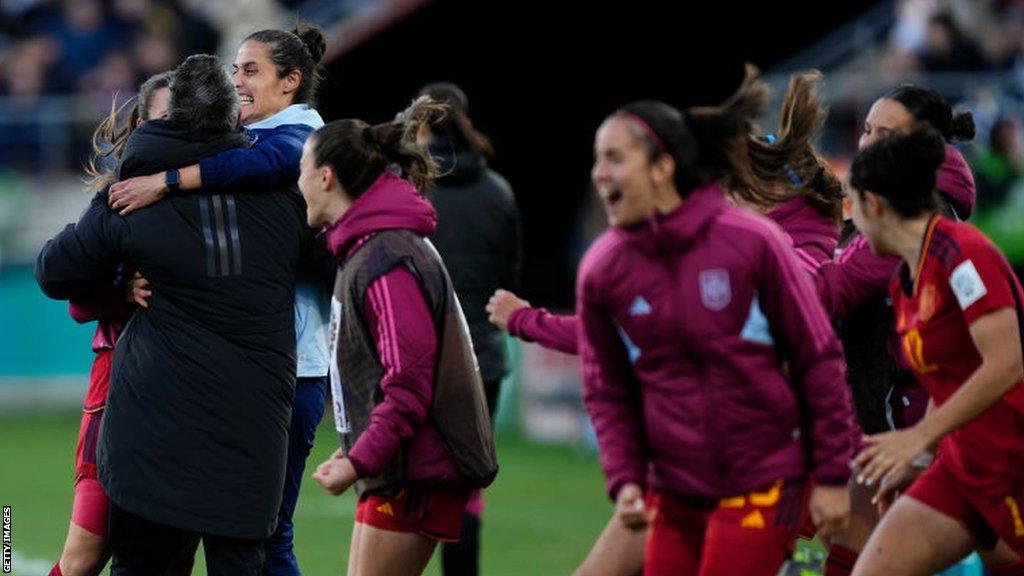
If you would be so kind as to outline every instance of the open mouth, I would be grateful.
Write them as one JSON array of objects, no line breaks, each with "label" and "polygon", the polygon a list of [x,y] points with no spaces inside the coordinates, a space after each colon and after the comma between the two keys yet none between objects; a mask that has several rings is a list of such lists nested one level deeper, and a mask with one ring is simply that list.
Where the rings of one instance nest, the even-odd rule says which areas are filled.
[{"label": "open mouth", "polygon": [[253,96],[241,95],[240,94],[239,99],[241,105],[252,105],[254,101]]},{"label": "open mouth", "polygon": [[615,206],[622,198],[622,191],[618,189],[614,189],[605,195],[605,199],[606,203],[610,206]]}]

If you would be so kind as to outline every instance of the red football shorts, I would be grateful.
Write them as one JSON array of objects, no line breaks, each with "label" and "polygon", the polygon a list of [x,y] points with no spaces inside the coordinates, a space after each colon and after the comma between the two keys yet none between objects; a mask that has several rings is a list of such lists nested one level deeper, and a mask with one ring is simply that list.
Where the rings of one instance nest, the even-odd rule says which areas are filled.
[{"label": "red football shorts", "polygon": [[807,484],[800,481],[785,483],[780,481],[766,490],[720,500],[703,502],[652,491],[646,498],[656,512],[645,549],[644,576],[680,575],[685,576],[731,576],[741,574],[749,576],[774,576],[792,552],[794,541],[804,520],[809,492]]},{"label": "red football shorts", "polygon": [[83,414],[76,449],[75,471],[77,477],[85,477],[95,479],[97,475],[95,466],[97,442],[109,385],[110,373],[113,356],[113,350],[103,350],[96,353],[85,398],[83,404]]},{"label": "red football shorts", "polygon": [[473,490],[469,489],[446,489],[434,486],[412,485],[403,489],[393,497],[387,498],[371,494],[358,502],[355,521],[383,530],[419,534],[429,539],[444,542],[457,542],[459,538],[463,512]]},{"label": "red football shorts", "polygon": [[991,550],[1001,538],[1019,554],[1024,555],[1024,522],[1021,515],[1021,503],[1024,499],[1024,486],[999,494],[988,494],[975,490],[966,490],[950,471],[940,455],[907,491],[906,495],[961,523],[970,533],[982,549]]}]

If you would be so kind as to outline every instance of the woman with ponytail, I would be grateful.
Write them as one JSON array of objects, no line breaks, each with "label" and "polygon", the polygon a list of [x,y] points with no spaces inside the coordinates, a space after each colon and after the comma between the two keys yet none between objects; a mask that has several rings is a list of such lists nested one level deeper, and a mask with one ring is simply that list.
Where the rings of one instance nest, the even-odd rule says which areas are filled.
[{"label": "woman with ponytail", "polygon": [[[848,224],[844,230],[836,259],[821,266],[814,278],[827,312],[837,320],[847,363],[847,378],[853,397],[858,426],[867,435],[911,426],[923,416],[928,402],[927,394],[899,354],[891,307],[886,298],[886,288],[899,263],[898,257],[872,253],[864,237]],[[974,178],[961,155],[950,143],[973,138],[973,120],[969,113],[954,113],[948,102],[934,90],[916,85],[903,85],[889,91],[873,104],[866,118],[859,144],[862,149],[888,135],[908,133],[919,126],[931,126],[940,133],[946,144],[944,159],[936,172],[936,186],[941,196],[940,207],[951,217],[968,217],[973,209],[975,194]],[[879,519],[879,511],[871,500],[884,502],[905,486],[889,483],[881,488],[851,485],[853,507],[850,527],[831,540],[826,568],[827,576],[844,576],[850,574],[858,556]]]},{"label": "woman with ponytail", "polygon": [[[123,262],[108,283],[97,287],[89,298],[74,299],[69,302],[69,313],[77,323],[98,322],[91,345],[95,356],[82,408],[83,412],[76,451],[74,499],[69,529],[60,559],[50,572],[50,576],[94,576],[102,571],[110,555],[107,538],[109,500],[98,480],[96,462],[97,437],[107,401],[114,347],[132,311],[125,297],[125,266]],[[169,85],[171,73],[165,72],[147,79],[140,87],[138,99],[125,114],[126,103],[119,108],[112,105],[110,113],[95,130],[92,139],[92,156],[86,169],[86,189],[94,194],[105,190],[116,178],[118,167],[128,138],[139,125],[149,120],[162,118],[167,112],[170,95]],[[191,558],[182,556],[182,565],[174,569],[173,574],[185,574],[191,570]]]},{"label": "woman with ponytail", "polygon": [[432,157],[414,142],[418,129],[444,109],[425,96],[414,102],[395,122],[374,126],[358,120],[337,120],[316,131],[304,145],[299,186],[307,202],[309,226],[326,228],[327,243],[338,264],[331,319],[333,359],[331,381],[336,426],[343,446],[316,470],[313,478],[332,494],[340,494],[354,485],[359,496],[349,558],[348,574],[361,576],[421,574],[438,542],[458,541],[463,511],[473,490],[488,486],[498,471],[484,391],[467,326],[444,263],[427,238],[436,228],[436,212],[423,195],[437,173]]},{"label": "woman with ponytail", "polygon": [[[842,185],[827,163],[812,147],[811,141],[823,125],[827,112],[816,89],[822,77],[816,70],[793,75],[782,105],[780,125],[776,135],[768,137],[749,134],[747,138],[747,154],[749,165],[738,167],[743,175],[728,179],[733,183],[727,194],[732,201],[764,213],[778,224],[787,235],[802,267],[811,272],[832,256],[838,237],[838,217],[841,209]],[[552,314],[543,308],[534,308],[509,290],[497,290],[486,305],[490,321],[515,337],[570,354],[578,354],[577,316]],[[640,572],[642,566],[645,530],[628,530],[614,517],[607,525],[585,560],[575,572],[576,576],[631,576]]]},{"label": "woman with ponytail", "polygon": [[851,165],[852,219],[875,253],[897,255],[901,262],[889,285],[901,356],[930,395],[932,407],[920,421],[904,429],[869,436],[855,462],[859,482],[867,486],[903,486],[916,475],[917,462],[938,444],[934,460],[882,518],[856,563],[853,575],[924,575],[942,571],[975,549],[986,551],[1002,549],[1003,564],[990,566],[994,575],[1022,574],[1020,555],[1024,553],[1024,532],[1019,505],[1024,493],[1020,464],[1024,457],[1024,368],[1021,333],[1024,322],[1024,292],[1002,253],[973,226],[944,217],[935,191],[936,172],[946,159],[946,142],[939,132],[924,125],[905,135],[894,134],[864,148]]},{"label": "woman with ponytail", "polygon": [[745,184],[750,170],[747,143],[753,120],[768,93],[751,68],[737,93],[720,106],[692,108],[683,113],[660,102],[638,102],[625,106],[606,119],[597,132],[592,179],[613,226],[589,249],[580,266],[577,294],[585,404],[596,429],[609,495],[615,500],[618,518],[628,527],[652,526],[644,558],[644,574],[774,574],[786,559],[807,510],[823,535],[843,527],[850,507],[846,489],[851,451],[849,396],[843,384],[840,347],[810,283],[780,229],[764,219],[727,203],[721,183],[726,177]]},{"label": "woman with ponytail", "polygon": [[[208,194],[220,194],[226,189],[244,189],[258,193],[295,185],[299,174],[299,161],[305,139],[324,122],[314,107],[319,79],[317,65],[326,47],[323,35],[317,27],[301,25],[290,31],[269,29],[252,33],[243,41],[236,54],[232,76],[241,104],[239,119],[254,143],[250,148],[231,150],[201,159],[199,163],[156,174],[128,179],[111,185],[110,206],[124,215],[149,205],[168,195],[200,190]],[[328,361],[327,336],[328,297],[326,283],[320,278],[304,276],[296,285],[295,310],[298,362],[297,379],[289,437],[288,466],[277,530],[266,542],[266,561],[264,572],[267,576],[299,576],[300,570],[293,549],[293,517],[308,454],[312,448],[316,427],[325,411]],[[136,291],[146,290],[148,282],[144,279],[135,280]],[[145,305],[145,299],[139,298],[140,305]]]}]

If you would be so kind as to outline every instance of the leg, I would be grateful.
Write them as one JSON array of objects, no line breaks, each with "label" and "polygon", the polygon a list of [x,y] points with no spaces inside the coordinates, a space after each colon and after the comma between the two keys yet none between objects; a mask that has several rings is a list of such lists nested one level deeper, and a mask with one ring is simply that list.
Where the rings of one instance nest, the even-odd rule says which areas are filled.
[{"label": "leg", "polygon": [[296,387],[289,436],[286,475],[276,531],[266,540],[265,547],[266,562],[262,573],[266,576],[299,576],[300,572],[293,548],[293,518],[308,455],[313,445],[316,428],[322,418],[325,406],[327,382],[326,376],[319,378],[299,378]]},{"label": "leg", "polygon": [[98,481],[90,476],[80,476],[75,485],[75,494],[72,512],[72,517],[63,551],[59,563],[60,570],[63,576],[89,576],[99,574],[105,565],[109,555],[107,544],[109,501]]},{"label": "leg", "polygon": [[168,574],[170,569],[181,556],[183,550],[194,549],[198,536],[182,530],[150,521],[125,511],[112,503],[110,508],[109,523],[109,542],[113,557],[110,576],[148,576]]},{"label": "leg", "polygon": [[264,558],[264,540],[253,540],[210,535],[206,534],[202,537],[206,559],[208,576],[258,576],[262,573]]},{"label": "leg", "polygon": [[644,561],[644,548],[650,529],[631,530],[613,516],[606,525],[584,561],[575,571],[574,576],[637,576],[642,573]]},{"label": "leg", "polygon": [[850,522],[847,528],[831,538],[828,558],[826,562],[825,571],[826,576],[847,576],[851,574],[858,555],[865,545],[879,520],[876,507],[870,503],[875,491],[858,483],[852,476],[848,486],[851,499],[851,513]]},{"label": "leg", "polygon": [[479,538],[481,522],[479,515],[467,511],[463,513],[459,541],[454,543],[445,543],[442,547],[442,571],[445,576],[476,576],[479,572]]},{"label": "leg", "polygon": [[106,538],[89,531],[71,521],[63,550],[59,563],[61,576],[96,576],[102,571],[109,557]]},{"label": "leg", "polygon": [[355,572],[351,571],[353,566],[350,561],[350,576],[418,576],[423,572],[433,552],[436,542],[418,534],[385,530],[364,524],[360,528],[358,547],[350,551],[350,555],[355,556]]},{"label": "leg", "polygon": [[[479,553],[483,495],[482,491],[477,491],[471,499],[464,514],[458,543],[445,543],[442,547],[442,571],[445,576],[476,576],[479,572]],[[485,397],[492,426],[500,392],[501,379],[484,382]]]},{"label": "leg", "polygon": [[347,571],[347,576],[355,576],[358,572],[359,567],[357,562],[358,558],[357,552],[362,544],[362,534],[364,525],[357,516],[357,520],[354,524],[352,534],[349,551]]},{"label": "leg", "polygon": [[993,550],[985,551],[979,550],[979,555],[988,570],[992,576],[1024,576],[1024,562],[1018,554],[1001,539]]},{"label": "leg", "polygon": [[643,559],[643,576],[692,576],[697,574],[700,565],[706,525],[711,510],[690,508],[658,494],[649,494],[648,500],[656,512],[648,534]]},{"label": "leg", "polygon": [[956,520],[908,496],[899,498],[880,523],[863,550],[853,572],[854,576],[868,576],[878,574],[897,576],[928,575],[942,570],[956,563],[974,549],[974,543],[968,531]]},{"label": "leg", "polygon": [[774,576],[792,554],[793,545],[805,520],[809,488],[803,481],[788,483],[779,482],[767,490],[723,500],[710,516],[707,526],[699,576],[725,576],[736,574],[751,576]]}]

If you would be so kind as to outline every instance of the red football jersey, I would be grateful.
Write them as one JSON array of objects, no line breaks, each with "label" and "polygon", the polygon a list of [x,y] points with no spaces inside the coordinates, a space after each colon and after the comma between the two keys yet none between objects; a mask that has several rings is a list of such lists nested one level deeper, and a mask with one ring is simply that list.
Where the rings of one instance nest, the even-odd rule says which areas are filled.
[{"label": "red football jersey", "polygon": [[[1003,308],[1015,309],[1019,326],[1024,318],[1021,307],[1024,291],[1004,256],[985,236],[971,225],[936,216],[928,225],[917,270],[912,281],[905,262],[890,286],[902,354],[936,404],[941,406],[981,365],[981,358],[969,332],[969,325],[987,314]],[[1015,484],[1024,478],[1024,384],[1023,380],[994,405],[967,424],[947,435],[940,443],[940,452],[960,481],[970,488],[1005,490],[1008,482]]]}]

